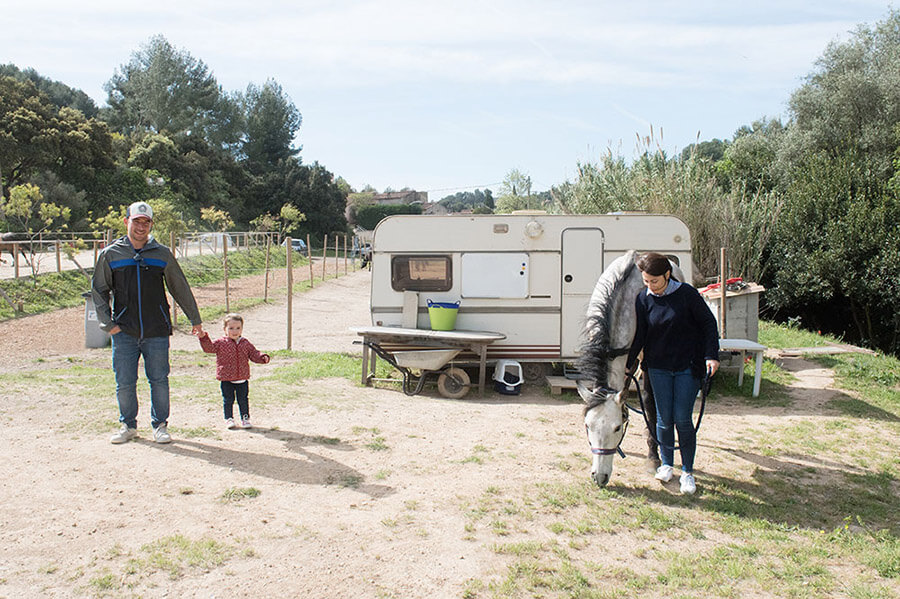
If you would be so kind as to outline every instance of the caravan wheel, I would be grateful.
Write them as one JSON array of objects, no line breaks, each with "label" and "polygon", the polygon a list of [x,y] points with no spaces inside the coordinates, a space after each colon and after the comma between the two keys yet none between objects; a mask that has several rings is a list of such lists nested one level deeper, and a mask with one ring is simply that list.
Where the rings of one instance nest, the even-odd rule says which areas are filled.
[{"label": "caravan wheel", "polygon": [[461,399],[468,393],[469,389],[470,379],[467,373],[463,370],[459,368],[451,367],[442,372],[439,377],[437,384],[439,392],[441,396],[452,399]]},{"label": "caravan wheel", "polygon": [[546,376],[549,376],[552,372],[552,366],[550,363],[528,362],[522,362],[522,368],[523,376],[526,382],[532,384],[544,384]]}]

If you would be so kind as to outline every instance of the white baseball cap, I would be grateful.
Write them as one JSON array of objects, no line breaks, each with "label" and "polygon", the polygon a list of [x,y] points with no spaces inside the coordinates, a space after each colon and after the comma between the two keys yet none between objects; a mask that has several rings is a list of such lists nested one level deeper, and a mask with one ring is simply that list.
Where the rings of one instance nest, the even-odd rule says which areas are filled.
[{"label": "white baseball cap", "polygon": [[147,202],[139,201],[131,204],[127,210],[126,215],[129,219],[143,216],[153,220],[153,209]]}]

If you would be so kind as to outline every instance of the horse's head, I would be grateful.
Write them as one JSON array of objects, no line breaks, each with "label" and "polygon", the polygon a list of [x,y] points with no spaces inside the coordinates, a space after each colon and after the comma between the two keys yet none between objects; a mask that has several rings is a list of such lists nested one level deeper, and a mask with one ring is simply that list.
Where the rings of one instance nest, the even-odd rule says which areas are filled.
[{"label": "horse's head", "polygon": [[591,471],[591,476],[598,486],[603,487],[609,482],[612,473],[614,455],[621,452],[619,447],[625,435],[628,422],[628,410],[625,400],[626,391],[600,389],[590,390],[580,380],[577,384],[579,394],[586,403],[584,414],[584,421],[591,450],[593,455]]}]

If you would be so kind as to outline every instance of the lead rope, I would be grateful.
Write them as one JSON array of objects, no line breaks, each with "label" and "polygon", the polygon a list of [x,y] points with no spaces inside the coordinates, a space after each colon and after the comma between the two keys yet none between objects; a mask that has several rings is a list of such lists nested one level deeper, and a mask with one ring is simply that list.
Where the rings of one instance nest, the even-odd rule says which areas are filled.
[{"label": "lead rope", "polygon": [[[673,451],[681,448],[679,447],[661,443],[658,439],[655,430],[655,423],[651,424],[649,421],[643,395],[639,385],[633,373],[629,373],[626,378],[626,391],[633,381],[640,403],[640,410],[628,407],[635,411],[639,411],[642,415],[651,437],[659,446],[669,448],[671,447]],[[696,435],[699,430],[705,410],[706,399],[709,393],[712,380],[709,371],[707,371],[701,384],[701,404],[697,422],[694,429]]]}]

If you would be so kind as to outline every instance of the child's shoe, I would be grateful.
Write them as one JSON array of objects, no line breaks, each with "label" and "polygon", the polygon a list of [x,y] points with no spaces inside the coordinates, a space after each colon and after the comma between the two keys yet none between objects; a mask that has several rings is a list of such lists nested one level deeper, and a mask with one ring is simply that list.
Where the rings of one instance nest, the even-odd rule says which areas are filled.
[{"label": "child's shoe", "polygon": [[244,429],[251,429],[252,425],[250,421],[248,415],[247,417],[243,417],[241,423],[241,427]]},{"label": "child's shoe", "polygon": [[226,429],[233,430],[237,428],[237,426],[234,419],[233,418],[229,418],[225,420]]}]

